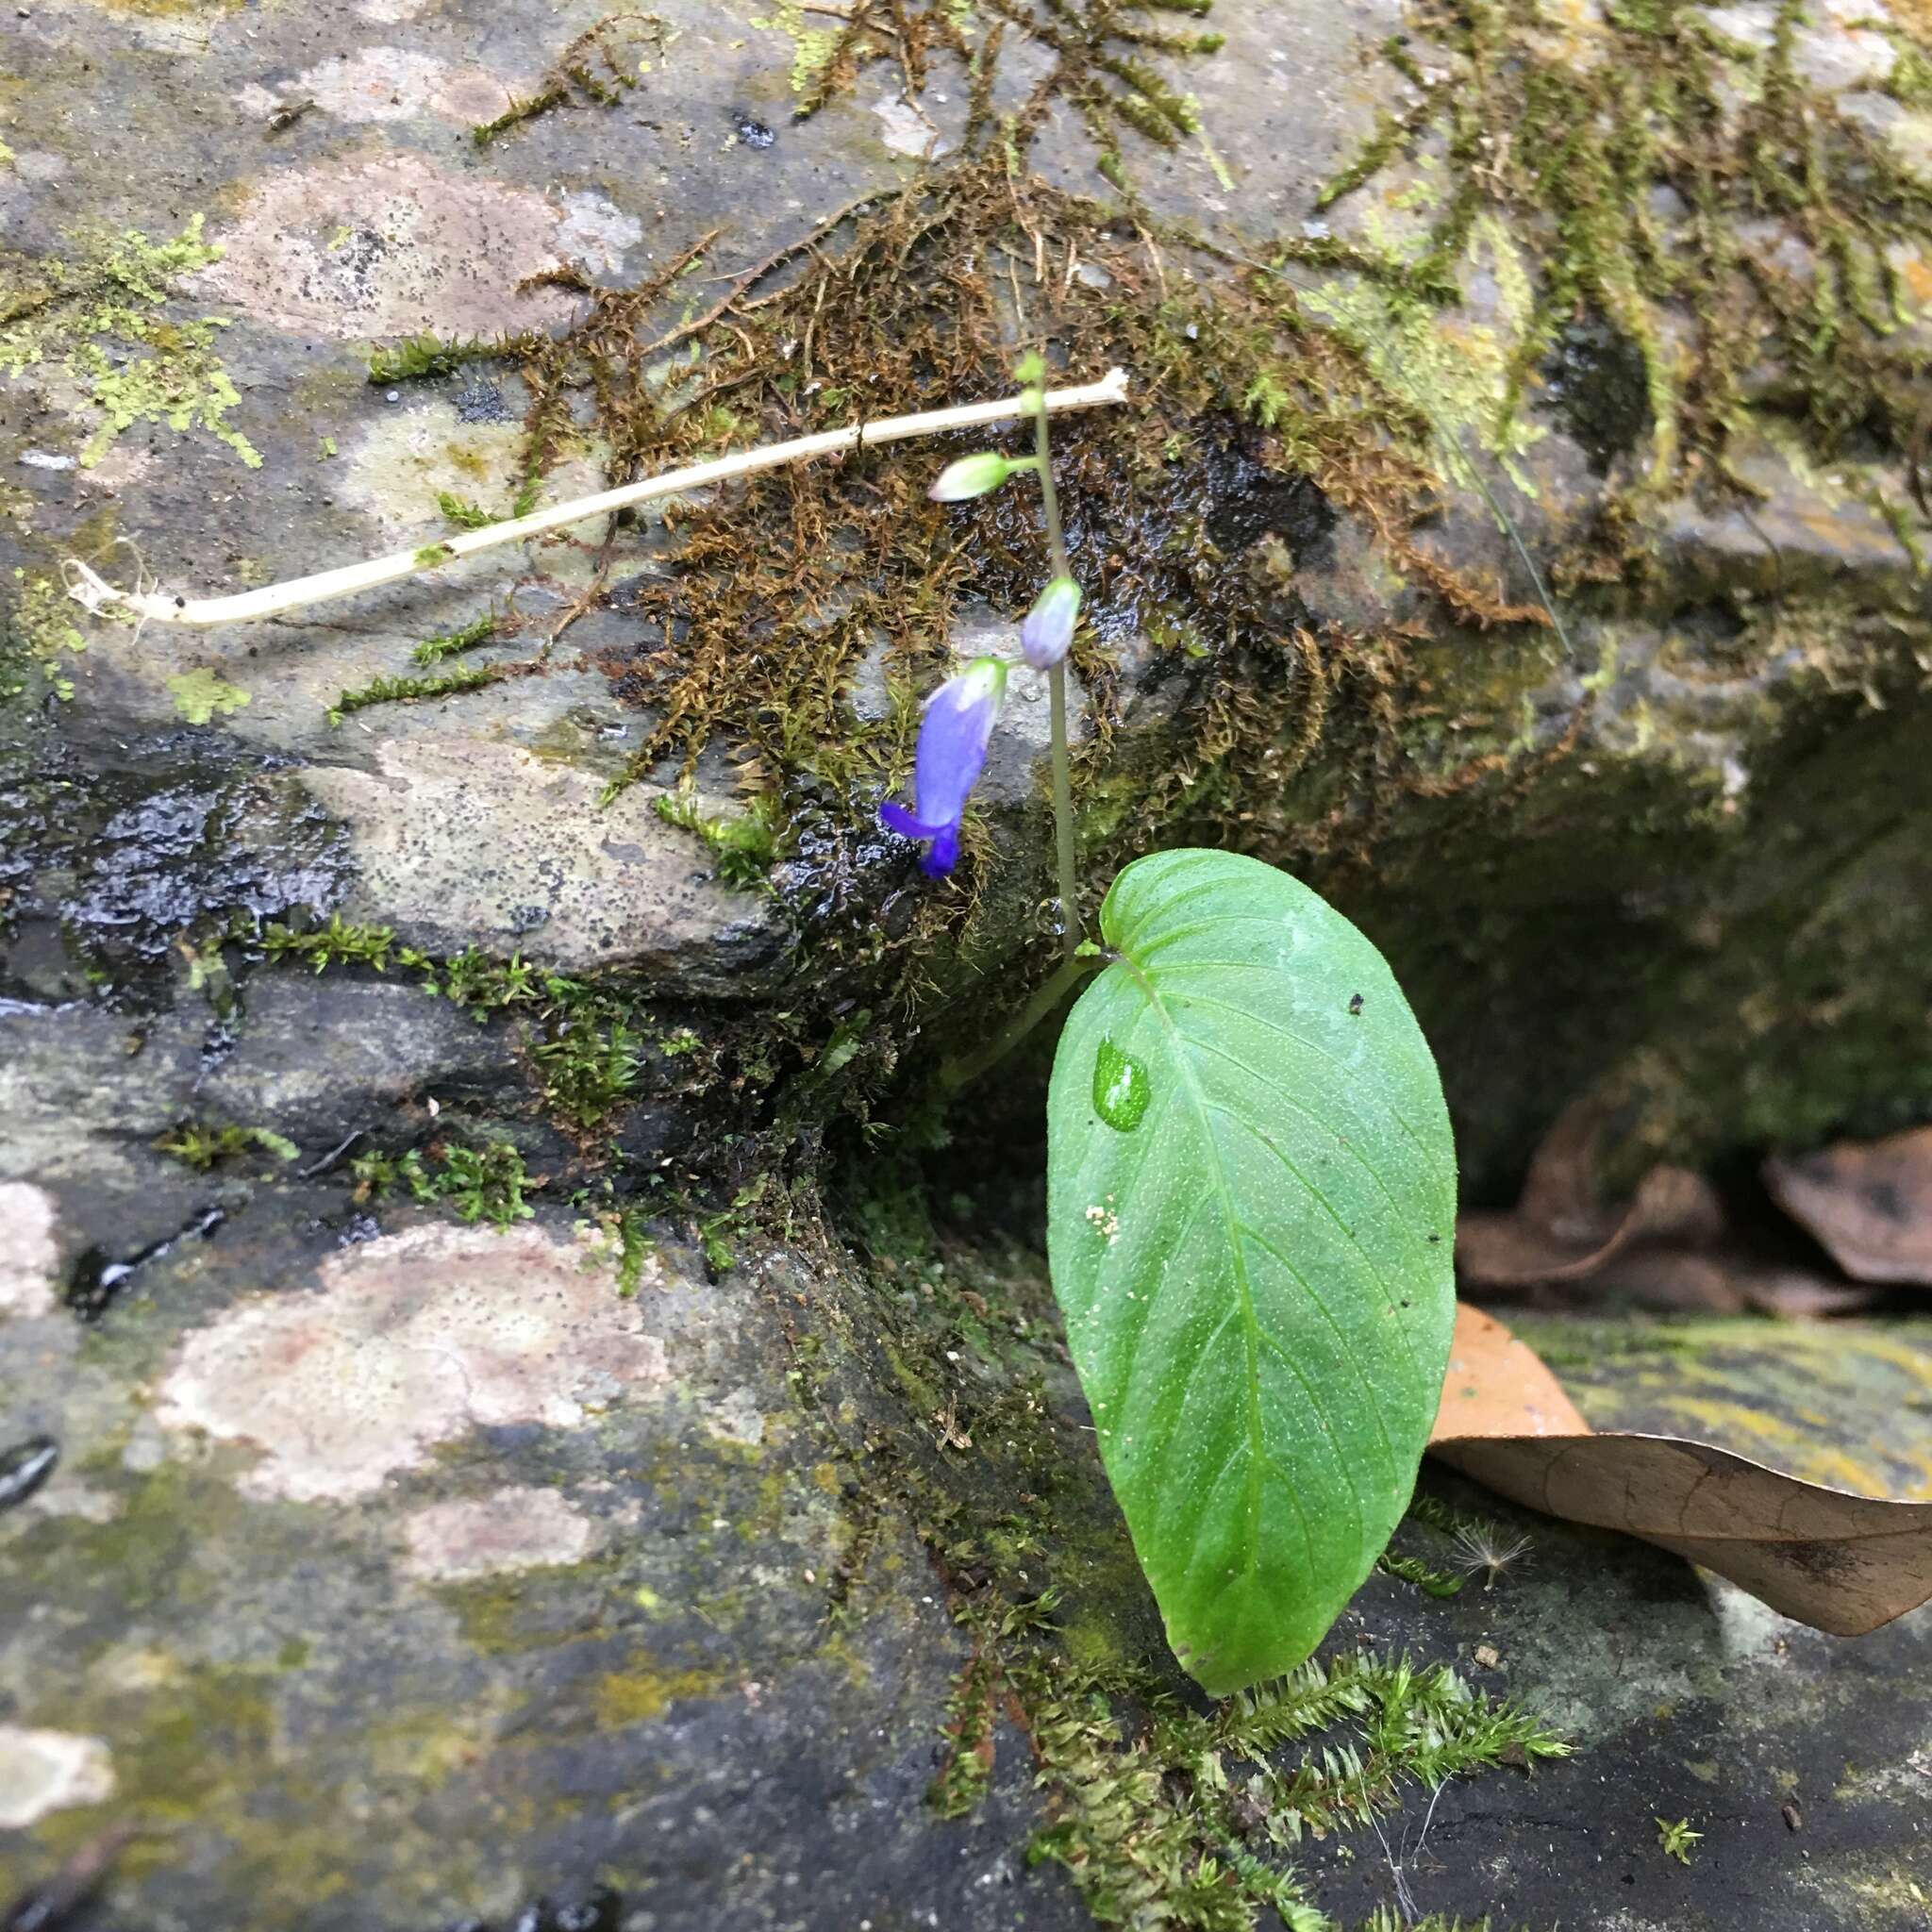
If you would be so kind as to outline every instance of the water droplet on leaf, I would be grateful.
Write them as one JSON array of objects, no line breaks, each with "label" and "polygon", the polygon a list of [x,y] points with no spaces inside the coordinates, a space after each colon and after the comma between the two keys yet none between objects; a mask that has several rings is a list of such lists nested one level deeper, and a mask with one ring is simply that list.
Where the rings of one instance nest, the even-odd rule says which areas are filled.
[{"label": "water droplet on leaf", "polygon": [[1144,1066],[1108,1038],[1101,1041],[1094,1065],[1092,1091],[1093,1106],[1103,1120],[1118,1131],[1130,1132],[1138,1127],[1145,1114],[1151,1098],[1151,1087]]}]

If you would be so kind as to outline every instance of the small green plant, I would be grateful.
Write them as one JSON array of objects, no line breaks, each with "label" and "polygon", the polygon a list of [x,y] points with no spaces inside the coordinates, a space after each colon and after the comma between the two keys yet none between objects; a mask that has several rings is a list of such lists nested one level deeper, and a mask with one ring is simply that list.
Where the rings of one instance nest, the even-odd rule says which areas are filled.
[{"label": "small green plant", "polygon": [[1459,1594],[1465,1586],[1466,1577],[1431,1566],[1420,1558],[1386,1550],[1378,1558],[1376,1567],[1384,1573],[1408,1583],[1435,1599],[1445,1599]]},{"label": "small green plant", "polygon": [[447,1203],[464,1222],[485,1222],[502,1231],[535,1213],[525,1198],[526,1189],[541,1185],[529,1179],[521,1153],[509,1141],[491,1140],[479,1145],[436,1144],[425,1154],[413,1148],[395,1158],[376,1151],[358,1156],[350,1164],[357,1200],[379,1200],[402,1191],[420,1203]]},{"label": "small green plant", "polygon": [[1656,1819],[1660,1850],[1687,1867],[1690,1863],[1690,1848],[1703,1839],[1704,1834],[1690,1827],[1688,1818],[1670,1823],[1658,1814]]},{"label": "small green plant", "polygon": [[[1024,1709],[1055,1818],[1034,1837],[1028,1857],[1063,1863],[1099,1923],[1184,1928],[1189,1932],[1252,1932],[1269,1908],[1293,1932],[1334,1932],[1287,1860],[1308,1840],[1374,1824],[1416,1783],[1427,1789],[1515,1757],[1529,1761],[1567,1755],[1570,1746],[1528,1714],[1474,1691],[1447,1668],[1416,1669],[1407,1659],[1350,1655],[1309,1662],[1201,1713],[1151,1688],[1145,1723],[1129,1722],[1094,1680],[1026,1656],[980,1690],[970,1663],[948,1710],[947,1734],[958,1748],[980,1750],[974,1699],[1011,1691]],[[933,1795],[942,1807],[965,1796],[978,1780],[948,1762]]]},{"label": "small green plant", "polygon": [[[1260,861],[1223,851],[1172,850],[1136,859],[1113,880],[1088,938],[1072,815],[1065,667],[1082,613],[1055,494],[1041,357],[1020,364],[1036,430],[1030,456],[982,452],[949,464],[931,490],[940,501],[970,500],[1029,474],[1040,487],[1049,574],[1019,633],[1025,663],[1047,676],[1061,966],[983,1053],[941,1076],[957,1088],[986,1070],[1089,976],[1059,1033],[1048,1099],[1048,1243],[1052,1280],[1104,1461],[1178,1660],[1212,1695],[1235,1694],[1302,1664],[1383,1554],[1412,1491],[1446,1368],[1454,1307],[1455,1147],[1431,1053],[1386,962],[1362,935],[1306,886]],[[919,842],[928,874],[950,874],[1008,678],[1005,660],[982,657],[944,683],[927,703],[918,738],[912,804],[881,807],[887,827]],[[1247,407],[1277,422],[1287,400],[1257,388]],[[1396,1573],[1437,1581],[1424,1564],[1396,1557]]]},{"label": "small green plant", "polygon": [[553,982],[516,953],[507,961],[497,961],[473,946],[444,961],[431,988],[458,1007],[471,1011],[478,1018],[508,1007],[533,1004],[542,996],[548,986],[565,987],[574,983],[558,980]]},{"label": "small green plant", "polygon": [[553,1111],[571,1125],[586,1131],[598,1127],[626,1101],[637,1082],[647,1044],[627,1005],[581,983],[554,977],[549,983],[550,1010],[543,1039],[531,1049],[542,1079],[544,1099]]},{"label": "small green plant", "polygon": [[633,1207],[615,1210],[612,1218],[619,1249],[618,1271],[618,1292],[623,1299],[635,1298],[641,1283],[644,1264],[655,1244],[645,1227],[642,1213]]},{"label": "small green plant", "polygon": [[267,925],[257,940],[269,959],[296,958],[307,960],[318,974],[334,966],[358,963],[383,973],[392,961],[406,969],[432,967],[430,958],[412,947],[397,944],[392,927],[358,925],[343,921],[340,914],[332,914],[323,926],[303,931],[276,922]]}]

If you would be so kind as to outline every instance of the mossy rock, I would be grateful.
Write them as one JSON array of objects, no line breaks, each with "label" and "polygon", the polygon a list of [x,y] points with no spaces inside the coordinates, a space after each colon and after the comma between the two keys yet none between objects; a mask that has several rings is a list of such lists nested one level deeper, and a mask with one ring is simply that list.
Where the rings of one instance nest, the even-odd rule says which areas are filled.
[{"label": "mossy rock", "polygon": [[[805,468],[250,629],[115,628],[67,602],[62,559],[211,592],[447,539],[535,502],[772,438],[999,391],[1036,336],[1072,375],[1123,363],[1134,400],[1056,432],[1087,624],[1075,647],[1080,825],[1092,882],[1158,843],[1225,844],[1290,866],[1361,923],[1397,967],[1443,1065],[1471,1200],[1508,1198],[1542,1129],[1579,1095],[1601,1104],[1611,1179],[1923,1120],[1932,1090],[1928,628],[1916,467],[1925,404],[1926,40],[1918,10],[1605,5],[903,6],[844,25],[785,6],[742,19],[691,0],[608,21],[586,4],[491,25],[395,0],[298,11],[71,0],[22,23],[15,64],[38,111],[0,130],[0,1100],[8,1111],[0,1320],[10,1440],[52,1434],[60,1472],[0,1525],[6,1595],[36,1606],[0,1685],[0,1722],[92,1746],[32,1748],[73,1798],[0,1835],[1,1899],[121,1816],[131,1824],[104,1921],[426,1927],[613,1884],[659,1924],[1244,1923],[1282,1848],[1201,1825],[1197,1731],[1087,1442],[1036,1265],[988,1237],[935,1246],[930,1204],[970,1186],[1024,1236],[1037,1223],[1038,1053],[939,1122],[930,1074],[1014,1008],[1053,952],[1039,692],[1016,686],[956,880],[934,888],[874,814],[908,776],[919,701],[961,650],[1004,647],[1042,571],[1031,500],[925,501],[945,444]],[[1350,1829],[1303,1846],[1305,1883],[1342,1921],[1394,1900],[1391,1855],[1423,1910],[1712,1927],[1909,1924],[1927,1877],[1907,1824],[1923,1618],[1850,1648],[1783,1627],[1655,1554],[1539,1524],[1431,1478],[1439,1501],[1533,1536],[1534,1565],[1443,1603],[1381,1576],[1336,1635],[1389,1669],[1403,1649],[1522,1696],[1584,1753],[1450,1786],[1426,1856]],[[410,1255],[432,1274],[563,1295],[567,1386],[531,1389],[474,1332],[457,1357],[481,1396],[365,1491],[291,1494],[235,1390],[156,1410],[194,1341],[254,1309],[265,1346]],[[1807,1452],[1870,1461],[1858,1401],[1899,1407],[1895,1362],[1850,1353],[1853,1398]],[[1606,1404],[1659,1401],[1659,1348],[1617,1330],[1587,1341]],[[446,1410],[447,1334],[387,1361],[421,1416]],[[1755,1330],[1697,1357],[1749,1391],[1775,1338]],[[1706,1831],[1689,1868],[1657,1854],[1654,1813]],[[1444,1555],[1418,1521],[1398,1552],[1425,1572]]]}]

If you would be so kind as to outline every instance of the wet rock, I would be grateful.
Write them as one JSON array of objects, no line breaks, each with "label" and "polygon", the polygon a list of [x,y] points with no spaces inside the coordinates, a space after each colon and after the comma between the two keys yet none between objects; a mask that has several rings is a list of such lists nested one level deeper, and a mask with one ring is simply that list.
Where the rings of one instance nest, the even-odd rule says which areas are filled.
[{"label": "wet rock", "polygon": [[164,740],[145,746],[117,747],[110,767],[81,785],[70,777],[52,781],[8,833],[21,881],[8,908],[15,926],[6,970],[33,991],[58,995],[78,989],[56,962],[60,949],[124,983],[150,980],[188,934],[241,917],[260,922],[287,917],[295,908],[325,908],[336,898],[341,874],[341,835],[289,772],[248,768]]},{"label": "wet rock", "polygon": [[443,1105],[514,1102],[524,1086],[499,1035],[491,1033],[468,1013],[410,984],[287,973],[264,974],[250,984],[245,1014],[233,1048],[197,1082],[192,1105],[206,1117],[231,1122],[270,1122],[309,1154],[320,1154],[357,1131],[390,1139],[395,1108],[421,1095]]}]

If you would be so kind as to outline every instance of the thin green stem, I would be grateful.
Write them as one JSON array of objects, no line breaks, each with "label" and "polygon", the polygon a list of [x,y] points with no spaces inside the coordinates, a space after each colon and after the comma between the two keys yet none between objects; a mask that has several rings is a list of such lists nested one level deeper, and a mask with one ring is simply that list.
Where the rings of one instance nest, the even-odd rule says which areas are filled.
[{"label": "thin green stem", "polygon": [[1011,1022],[977,1053],[944,1063],[939,1072],[939,1083],[942,1091],[955,1092],[974,1083],[1002,1059],[1058,1007],[1077,981],[1108,962],[1091,952],[1064,958]]},{"label": "thin green stem", "polygon": [[1031,391],[1036,427],[1036,464],[1041,486],[1053,576],[1072,575],[1066,551],[1051,462],[1048,420],[1043,390],[1036,388]]},{"label": "thin green stem", "polygon": [[[1054,664],[1048,671],[1057,870],[1061,908],[1061,938],[1063,953],[1070,961],[1081,941],[1081,918],[1074,824],[1068,729],[1065,660]],[[1042,387],[1031,389],[1036,432],[1036,473],[1040,482],[1053,578],[1071,576],[1052,468],[1048,421]]]},{"label": "thin green stem", "polygon": [[1067,721],[1066,669],[1064,660],[1055,663],[1048,672],[1049,689],[1053,797],[1059,898],[1061,902],[1062,951],[1071,961],[1081,940],[1078,884],[1074,840]]}]

